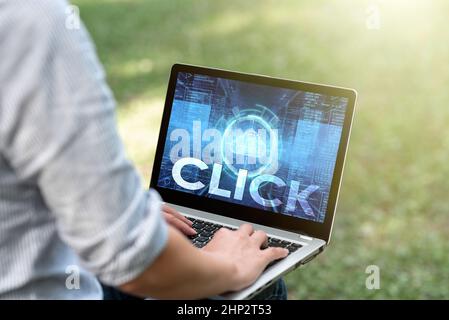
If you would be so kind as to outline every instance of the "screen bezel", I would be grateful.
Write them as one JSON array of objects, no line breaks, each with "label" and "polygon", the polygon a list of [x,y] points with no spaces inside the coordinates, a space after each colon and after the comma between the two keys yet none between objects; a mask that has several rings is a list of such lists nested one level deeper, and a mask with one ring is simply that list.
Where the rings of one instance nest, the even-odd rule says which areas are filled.
[{"label": "screen bezel", "polygon": [[[246,221],[306,235],[324,240],[329,241],[335,214],[346,154],[350,133],[357,94],[355,90],[351,89],[276,78],[252,74],[247,74],[229,71],[182,64],[174,64],[171,70],[156,152],[153,167],[150,188],[157,190],[165,202],[225,216]],[[178,72],[193,73],[234,80],[290,89],[348,98],[348,102],[333,176],[330,190],[326,215],[323,222],[317,222],[285,215],[246,206],[205,197],[200,197],[196,195],[157,186],[170,117],[177,79]]]}]

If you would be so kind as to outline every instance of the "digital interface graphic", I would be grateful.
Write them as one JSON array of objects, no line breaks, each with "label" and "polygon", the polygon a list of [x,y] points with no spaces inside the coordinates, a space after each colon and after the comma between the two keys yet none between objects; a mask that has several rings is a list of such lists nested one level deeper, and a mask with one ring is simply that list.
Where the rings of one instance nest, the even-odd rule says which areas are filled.
[{"label": "digital interface graphic", "polygon": [[157,185],[161,187],[282,214],[319,222],[324,222],[348,98],[331,96],[310,92],[306,92],[190,73],[178,73],[175,92]]}]

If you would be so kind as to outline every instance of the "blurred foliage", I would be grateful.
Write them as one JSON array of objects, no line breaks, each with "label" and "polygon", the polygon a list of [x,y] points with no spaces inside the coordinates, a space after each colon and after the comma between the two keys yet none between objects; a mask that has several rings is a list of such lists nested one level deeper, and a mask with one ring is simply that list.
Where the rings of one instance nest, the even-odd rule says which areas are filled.
[{"label": "blurred foliage", "polygon": [[[370,1],[358,0],[290,0],[278,1],[194,0],[75,0],[80,7],[81,15],[93,37],[119,105],[118,114],[119,125],[130,157],[136,162],[143,177],[148,182],[160,121],[169,70],[173,63],[181,62],[315,82],[321,82],[355,88],[360,93],[332,241],[327,251],[308,265],[287,276],[291,299],[334,298],[449,298],[449,200],[449,85],[449,1],[401,0]],[[381,290],[366,290],[365,285],[365,268],[372,264],[379,265],[381,273]],[[379,30],[367,28],[373,4],[380,12]]]}]

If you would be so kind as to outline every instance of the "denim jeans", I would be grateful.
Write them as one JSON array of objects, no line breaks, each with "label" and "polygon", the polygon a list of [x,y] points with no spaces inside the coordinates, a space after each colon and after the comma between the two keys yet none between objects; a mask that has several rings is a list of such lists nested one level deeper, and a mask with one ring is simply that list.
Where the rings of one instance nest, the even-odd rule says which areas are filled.
[{"label": "denim jeans", "polygon": [[[252,300],[287,300],[287,289],[285,283],[283,279],[279,279],[275,283],[252,298]],[[102,284],[103,292],[104,296],[104,300],[141,300],[141,298],[130,295],[123,292],[113,287]]]}]

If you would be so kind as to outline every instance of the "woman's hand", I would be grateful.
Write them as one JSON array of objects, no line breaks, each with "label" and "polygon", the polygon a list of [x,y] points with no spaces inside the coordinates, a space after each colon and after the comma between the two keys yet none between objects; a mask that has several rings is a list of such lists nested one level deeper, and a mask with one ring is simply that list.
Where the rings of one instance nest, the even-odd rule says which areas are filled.
[{"label": "woman's hand", "polygon": [[184,234],[188,236],[191,236],[196,234],[197,233],[192,227],[192,222],[182,215],[179,212],[165,204],[162,207],[162,211],[164,216],[167,223],[180,231]]}]

